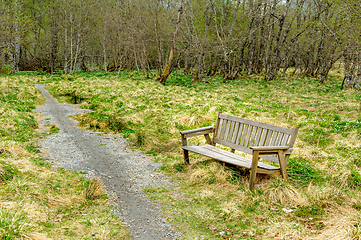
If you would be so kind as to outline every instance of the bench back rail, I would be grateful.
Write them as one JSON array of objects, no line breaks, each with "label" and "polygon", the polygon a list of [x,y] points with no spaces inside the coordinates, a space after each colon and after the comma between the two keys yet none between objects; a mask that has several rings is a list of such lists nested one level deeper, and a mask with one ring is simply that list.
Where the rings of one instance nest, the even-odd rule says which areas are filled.
[{"label": "bench back rail", "polygon": [[[232,149],[232,151],[237,150],[248,154],[252,154],[252,149],[249,147],[258,146],[287,146],[290,148],[286,153],[286,161],[288,161],[289,155],[292,152],[298,130],[297,128],[291,129],[284,128],[237,117],[226,115],[220,112],[217,119],[214,136],[213,137],[213,143],[221,144]],[[279,158],[275,155],[263,155],[262,158],[279,164]]]}]

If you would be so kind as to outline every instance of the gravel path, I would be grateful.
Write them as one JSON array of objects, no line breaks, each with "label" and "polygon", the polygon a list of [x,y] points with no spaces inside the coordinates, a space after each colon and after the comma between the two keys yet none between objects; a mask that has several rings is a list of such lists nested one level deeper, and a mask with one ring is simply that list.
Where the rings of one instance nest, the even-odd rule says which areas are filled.
[{"label": "gravel path", "polygon": [[67,117],[72,115],[89,112],[89,110],[79,109],[76,105],[68,104],[61,104],[46,91],[43,84],[37,84],[36,87],[46,98],[46,103],[37,109],[45,118],[39,125],[46,126],[50,124],[56,124],[60,129],[59,133],[55,133],[40,141],[44,154],[44,158],[48,159],[53,165],[67,169],[88,172],[87,177],[100,177],[106,187],[109,194],[115,197],[117,208],[115,212],[128,226],[131,234],[134,239],[179,239],[182,237],[170,227],[166,219],[162,217],[162,212],[159,205],[155,204],[143,193],[142,189],[149,186],[162,186],[172,190],[172,184],[163,176],[156,171],[161,165],[153,162],[151,158],[147,157],[136,151],[129,150],[130,145],[126,140],[113,135],[102,136],[101,134],[83,130],[76,127],[77,121],[73,120]]}]

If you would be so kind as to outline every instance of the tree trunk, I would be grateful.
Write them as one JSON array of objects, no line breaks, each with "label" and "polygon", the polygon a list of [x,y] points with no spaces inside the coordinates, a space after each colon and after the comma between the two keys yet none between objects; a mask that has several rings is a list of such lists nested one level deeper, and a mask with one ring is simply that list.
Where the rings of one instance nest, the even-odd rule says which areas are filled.
[{"label": "tree trunk", "polygon": [[184,8],[183,4],[183,0],[180,0],[180,7],[178,11],[178,17],[176,27],[176,29],[174,33],[173,41],[169,56],[168,62],[163,72],[162,76],[159,76],[158,79],[159,82],[164,85],[166,82],[169,75],[171,71],[172,63],[174,57],[174,53],[176,48],[177,40],[181,22],[181,18]]}]

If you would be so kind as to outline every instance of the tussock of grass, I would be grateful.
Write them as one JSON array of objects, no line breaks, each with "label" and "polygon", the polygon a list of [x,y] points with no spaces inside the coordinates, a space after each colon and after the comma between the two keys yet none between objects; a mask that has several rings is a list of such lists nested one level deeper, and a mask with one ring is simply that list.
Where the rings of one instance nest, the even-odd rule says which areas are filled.
[{"label": "tussock of grass", "polygon": [[264,194],[270,198],[273,202],[282,204],[283,205],[297,206],[305,202],[306,200],[296,188],[289,182],[284,181],[279,177],[278,177],[264,190]]},{"label": "tussock of grass", "polygon": [[[54,168],[48,163],[40,158],[37,142],[42,135],[36,132],[37,124],[35,119],[39,117],[32,111],[43,99],[40,93],[34,88],[34,83],[48,79],[46,77],[34,78],[20,75],[8,77],[0,77],[0,239],[31,239],[35,240],[58,239],[91,239],[94,232],[96,239],[127,239],[128,235],[125,228],[117,217],[112,215],[111,209],[105,197],[96,197],[100,194],[105,195],[100,189],[92,194],[92,204],[87,204],[82,194],[86,190],[85,185],[89,182],[78,173]],[[55,124],[49,127],[54,133],[59,130]]]},{"label": "tussock of grass", "polygon": [[85,200],[92,201],[100,198],[104,196],[104,191],[105,191],[103,183],[99,180],[101,179],[93,179],[89,181],[83,192],[83,197],[84,195]]},{"label": "tussock of grass", "polygon": [[[236,79],[222,85],[220,77],[209,77],[209,83],[196,82],[191,84],[191,79],[180,71],[175,71],[165,87],[153,81],[136,76],[127,70],[118,75],[99,76],[92,74],[76,74],[71,81],[61,78],[48,85],[54,95],[75,90],[82,98],[81,106],[95,111],[76,117],[84,128],[117,133],[129,139],[140,149],[155,157],[155,161],[161,162],[163,171],[178,181],[182,190],[186,196],[182,201],[172,198],[169,193],[147,193],[151,195],[158,194],[154,199],[164,203],[166,212],[188,239],[199,239],[201,235],[206,239],[221,239],[219,232],[225,232],[229,238],[239,239],[246,238],[262,239],[266,238],[313,239],[329,236],[332,231],[345,234],[346,239],[357,235],[358,228],[350,227],[357,217],[356,208],[351,207],[361,200],[360,170],[361,162],[361,128],[360,107],[361,95],[359,90],[339,90],[342,79],[332,74],[327,83],[322,85],[312,78],[288,75],[286,80],[276,80],[272,82],[265,82],[258,76]],[[286,183],[280,178],[259,175],[257,180],[258,190],[252,194],[248,189],[249,172],[244,169],[222,164],[190,152],[191,166],[184,166],[179,131],[214,125],[218,111],[244,118],[289,128],[300,126],[293,157],[289,160],[288,169],[290,181]],[[331,223],[345,210],[352,212],[346,220],[348,231],[340,231]],[[188,140],[189,145],[199,145],[206,143],[203,137],[197,137]],[[122,119],[121,127],[111,127],[110,123],[111,119]],[[312,216],[313,212],[320,213],[319,217]],[[67,96],[60,99],[70,101]],[[285,212],[283,208],[294,211]]]}]

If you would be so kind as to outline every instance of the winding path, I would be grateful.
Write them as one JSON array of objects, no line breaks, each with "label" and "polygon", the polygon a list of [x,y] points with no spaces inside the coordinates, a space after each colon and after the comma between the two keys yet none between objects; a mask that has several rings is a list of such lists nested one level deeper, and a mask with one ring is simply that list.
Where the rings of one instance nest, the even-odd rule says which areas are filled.
[{"label": "winding path", "polygon": [[45,126],[49,124],[56,124],[60,129],[59,133],[55,133],[40,141],[44,154],[44,158],[48,159],[53,165],[67,169],[88,172],[87,177],[100,177],[106,187],[109,194],[114,196],[117,207],[115,211],[128,227],[131,234],[134,239],[180,239],[180,235],[171,228],[166,219],[162,217],[162,212],[159,206],[151,201],[142,191],[146,186],[162,186],[172,190],[172,184],[163,176],[156,172],[160,164],[154,163],[152,159],[137,152],[129,150],[130,145],[126,140],[114,135],[101,136],[101,134],[76,128],[77,122],[67,117],[72,115],[89,112],[89,110],[79,109],[76,105],[68,104],[61,104],[54,98],[49,93],[42,84],[37,84],[36,87],[46,98],[46,103],[38,108],[36,111],[41,113],[45,119],[39,124]]}]

